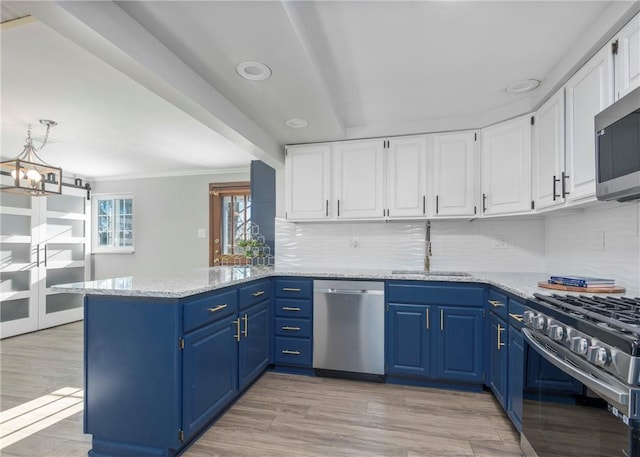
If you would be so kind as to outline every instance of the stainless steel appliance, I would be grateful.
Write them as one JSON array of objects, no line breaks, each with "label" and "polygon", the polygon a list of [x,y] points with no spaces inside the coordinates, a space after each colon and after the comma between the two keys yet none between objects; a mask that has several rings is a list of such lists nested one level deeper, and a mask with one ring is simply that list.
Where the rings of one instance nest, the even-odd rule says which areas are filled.
[{"label": "stainless steel appliance", "polygon": [[384,282],[325,280],[315,280],[314,286],[313,345],[313,366],[320,374],[337,375],[357,374],[365,378],[369,375],[376,377],[384,377]]},{"label": "stainless steel appliance", "polygon": [[596,195],[599,200],[613,200],[624,201],[640,198],[640,88],[637,88],[595,116],[596,148]]},{"label": "stainless steel appliance", "polygon": [[640,298],[547,295],[535,294],[535,300],[528,301],[525,309],[523,334],[527,344],[527,351],[533,351],[583,386],[579,393],[566,394],[547,390],[542,386],[534,388],[525,384],[523,406],[522,447],[525,457],[640,457]]}]

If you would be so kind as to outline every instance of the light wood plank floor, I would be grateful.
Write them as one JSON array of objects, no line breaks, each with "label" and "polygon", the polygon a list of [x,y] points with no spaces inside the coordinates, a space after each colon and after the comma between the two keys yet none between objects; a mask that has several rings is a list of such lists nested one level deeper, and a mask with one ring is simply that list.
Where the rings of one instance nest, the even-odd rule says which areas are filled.
[{"label": "light wood plank floor", "polygon": [[[495,399],[488,393],[471,393],[281,374],[269,372],[259,379],[224,416],[184,453],[184,457],[381,457],[520,457],[519,437]],[[4,340],[0,344],[0,403],[2,411],[63,387],[82,387],[82,322]],[[0,451],[2,457],[84,457],[90,448],[90,437],[82,434],[82,416],[81,412]]]}]

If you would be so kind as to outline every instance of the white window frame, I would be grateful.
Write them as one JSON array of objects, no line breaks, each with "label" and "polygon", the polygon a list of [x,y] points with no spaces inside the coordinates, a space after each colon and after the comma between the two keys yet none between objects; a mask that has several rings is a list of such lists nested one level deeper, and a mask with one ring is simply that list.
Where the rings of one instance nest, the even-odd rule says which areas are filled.
[{"label": "white window frame", "polygon": [[[107,253],[118,253],[129,254],[135,252],[135,238],[136,234],[135,223],[135,199],[132,193],[107,193],[103,194],[92,194],[92,253],[96,254]],[[132,202],[132,246],[123,246],[119,247],[115,246],[99,246],[98,216],[99,200],[120,200],[122,199],[130,199]],[[114,227],[113,229],[112,227],[113,233],[112,240],[116,239]]]}]

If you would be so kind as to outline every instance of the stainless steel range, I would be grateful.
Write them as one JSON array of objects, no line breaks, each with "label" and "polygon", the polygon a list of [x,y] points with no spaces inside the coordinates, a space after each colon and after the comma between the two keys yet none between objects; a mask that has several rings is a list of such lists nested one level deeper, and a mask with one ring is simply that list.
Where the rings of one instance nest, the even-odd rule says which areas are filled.
[{"label": "stainless steel range", "polygon": [[573,392],[556,391],[544,387],[525,385],[523,408],[522,448],[525,456],[552,457],[640,457],[640,298],[551,295],[535,294],[535,300],[528,301],[524,314],[525,326],[523,333],[528,346],[527,351],[548,361],[564,376],[568,376],[579,388]]}]

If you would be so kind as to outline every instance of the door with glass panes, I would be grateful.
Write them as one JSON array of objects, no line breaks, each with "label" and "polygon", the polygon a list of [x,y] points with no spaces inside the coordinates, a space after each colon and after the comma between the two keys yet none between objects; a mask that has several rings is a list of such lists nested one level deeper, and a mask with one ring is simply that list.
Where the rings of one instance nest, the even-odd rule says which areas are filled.
[{"label": "door with glass panes", "polygon": [[242,247],[243,243],[251,238],[251,207],[250,184],[245,182],[237,183],[222,183],[210,184],[209,196],[210,200],[210,266],[229,265],[246,265],[250,259],[245,256],[245,251]]}]

